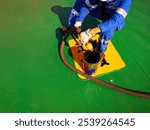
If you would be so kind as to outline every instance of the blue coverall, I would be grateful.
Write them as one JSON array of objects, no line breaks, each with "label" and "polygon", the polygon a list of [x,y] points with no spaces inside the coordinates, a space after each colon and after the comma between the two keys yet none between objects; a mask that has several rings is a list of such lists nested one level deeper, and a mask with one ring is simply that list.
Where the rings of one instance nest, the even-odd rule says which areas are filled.
[{"label": "blue coverall", "polygon": [[76,0],[76,1],[71,11],[70,17],[68,22],[69,26],[74,26],[75,22],[83,22],[85,18],[87,15],[91,15],[103,21],[99,24],[96,26],[99,27],[101,31],[101,37],[100,37],[98,45],[101,52],[103,53],[106,51],[108,43],[108,41],[112,39],[115,30],[120,30],[124,27],[125,23],[125,17],[126,17],[132,3],[132,0],[107,0],[106,2],[102,2],[99,0]]}]

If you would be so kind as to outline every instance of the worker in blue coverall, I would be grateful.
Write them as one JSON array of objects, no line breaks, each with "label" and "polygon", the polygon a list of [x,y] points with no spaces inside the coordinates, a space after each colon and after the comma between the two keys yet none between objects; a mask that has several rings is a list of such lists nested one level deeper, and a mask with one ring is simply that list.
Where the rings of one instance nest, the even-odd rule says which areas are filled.
[{"label": "worker in blue coverall", "polygon": [[90,39],[98,33],[100,33],[100,39],[99,37],[98,48],[99,50],[103,55],[107,48],[108,42],[108,41],[112,39],[115,30],[120,30],[124,27],[125,23],[125,19],[127,15],[129,10],[132,3],[132,0],[76,0],[71,12],[69,19],[69,27],[71,27],[75,26],[77,29],[81,27],[84,20],[87,15],[90,15],[102,20],[102,23],[98,24],[97,27],[93,28],[91,28],[85,31],[80,33],[79,38],[80,42],[84,45],[86,45]]}]

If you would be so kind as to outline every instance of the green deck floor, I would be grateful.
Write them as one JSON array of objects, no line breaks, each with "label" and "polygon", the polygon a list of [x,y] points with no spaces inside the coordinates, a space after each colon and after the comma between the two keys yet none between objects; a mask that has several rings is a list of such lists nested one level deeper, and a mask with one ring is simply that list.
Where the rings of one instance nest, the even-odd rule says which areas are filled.
[{"label": "green deck floor", "polygon": [[[59,56],[59,49],[60,35],[58,29],[61,25],[66,25],[69,12],[75,0],[5,0],[0,0],[0,112],[150,112],[150,99],[145,99],[124,94],[107,88],[90,81],[84,81],[78,78],[77,74],[66,67],[62,62]],[[98,77],[108,82],[112,79],[114,84],[128,88],[148,92],[150,92],[150,43],[149,45],[150,37],[150,16],[149,9],[150,1],[146,0],[143,2],[140,0],[134,0],[134,3],[126,20],[126,27],[120,32],[116,32],[112,41],[126,64],[126,67],[118,71],[103,75]],[[73,60],[68,54],[69,47],[65,46],[65,54],[70,63],[73,64]],[[84,23],[86,24],[84,28],[86,29],[91,25]],[[93,27],[98,23],[93,21]]]}]

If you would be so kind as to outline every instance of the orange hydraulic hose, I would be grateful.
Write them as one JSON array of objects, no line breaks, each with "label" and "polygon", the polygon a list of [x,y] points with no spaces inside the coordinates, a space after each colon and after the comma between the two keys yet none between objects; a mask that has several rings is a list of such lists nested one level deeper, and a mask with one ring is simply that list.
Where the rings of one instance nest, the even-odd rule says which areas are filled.
[{"label": "orange hydraulic hose", "polygon": [[69,64],[64,55],[64,52],[65,40],[62,40],[60,47],[60,54],[61,58],[65,65],[75,72],[95,82],[99,84],[107,87],[118,91],[129,95],[132,95],[145,98],[150,98],[150,93],[148,92],[142,92],[134,90],[126,89],[128,88],[123,88],[119,86],[115,85],[109,83],[96,78],[89,75],[77,69],[71,65]]}]

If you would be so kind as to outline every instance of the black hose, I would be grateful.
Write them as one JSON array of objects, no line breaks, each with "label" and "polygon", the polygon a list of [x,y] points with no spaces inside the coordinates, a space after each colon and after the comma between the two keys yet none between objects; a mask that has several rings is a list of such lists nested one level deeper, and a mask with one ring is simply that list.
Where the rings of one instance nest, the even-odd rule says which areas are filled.
[{"label": "black hose", "polygon": [[68,63],[69,62],[65,59],[64,52],[65,40],[67,39],[68,33],[66,36],[62,41],[60,47],[60,54],[61,58],[65,65],[75,72],[95,82],[99,84],[107,87],[118,91],[126,94],[145,98],[150,98],[150,93],[146,92],[136,91],[137,90],[132,90],[125,88],[123,88],[119,86],[111,84],[96,78],[89,75],[77,69]]}]

